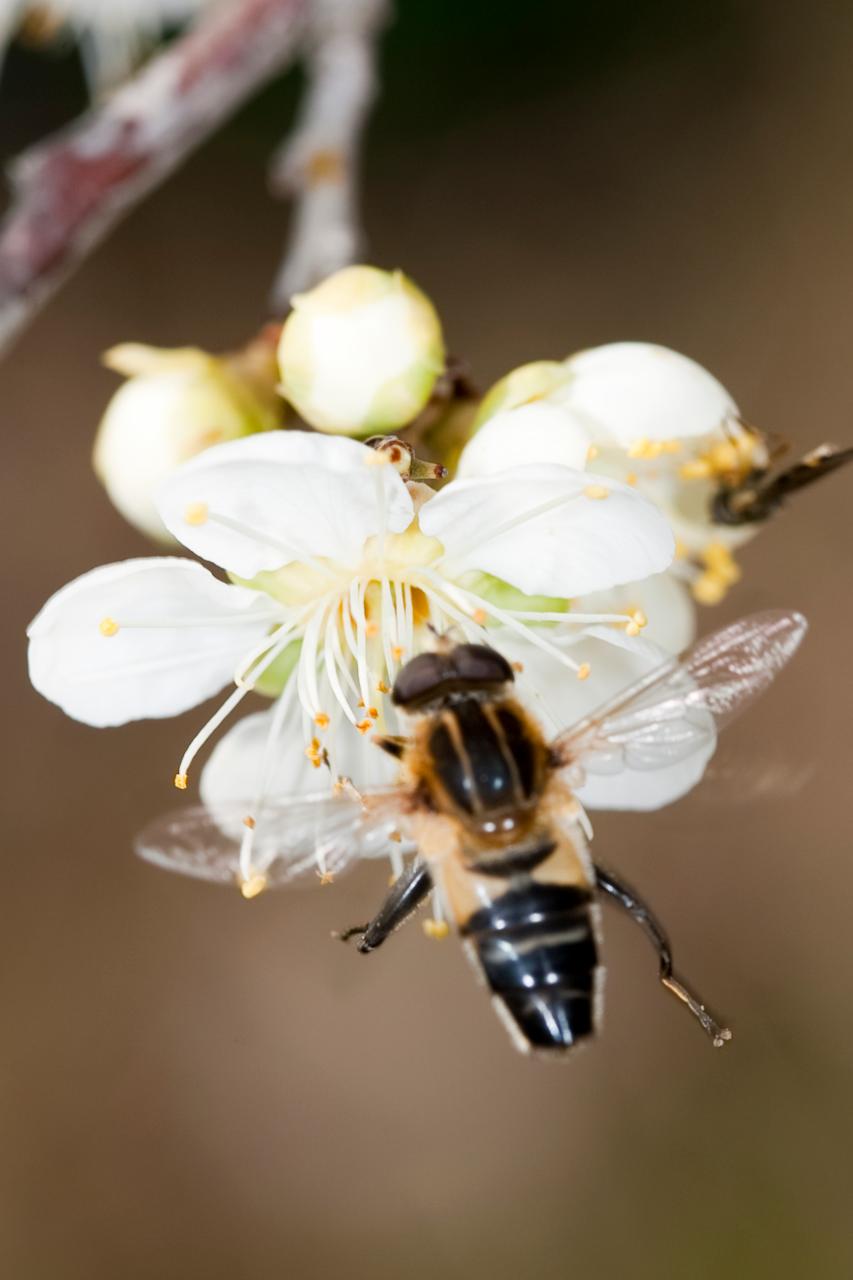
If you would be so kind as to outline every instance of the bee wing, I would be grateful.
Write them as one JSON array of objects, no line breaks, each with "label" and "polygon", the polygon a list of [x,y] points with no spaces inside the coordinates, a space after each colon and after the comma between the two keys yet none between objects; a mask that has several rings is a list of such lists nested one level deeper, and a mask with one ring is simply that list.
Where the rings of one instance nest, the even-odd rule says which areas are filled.
[{"label": "bee wing", "polygon": [[153,821],[135,839],[135,851],[143,859],[168,870],[219,883],[261,888],[288,885],[315,873],[337,875],[361,859],[379,856],[401,847],[398,823],[404,815],[404,793],[397,788],[367,793],[361,801],[346,794],[285,798],[265,801],[262,805],[217,807],[215,811],[204,806],[177,809]]},{"label": "bee wing", "polygon": [[654,770],[671,766],[704,749],[712,749],[716,733],[763,693],[797,649],[808,627],[805,619],[797,612],[771,611],[748,616],[704,638],[683,655],[664,664],[558,737],[552,745],[560,767],[574,767],[589,773],[616,773],[623,769]]}]

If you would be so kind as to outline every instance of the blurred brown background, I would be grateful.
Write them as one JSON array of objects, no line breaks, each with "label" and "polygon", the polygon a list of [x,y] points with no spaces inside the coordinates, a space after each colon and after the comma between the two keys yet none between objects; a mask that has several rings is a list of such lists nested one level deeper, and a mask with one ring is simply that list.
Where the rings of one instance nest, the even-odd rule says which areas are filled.
[{"label": "blurred brown background", "polygon": [[[253,901],[137,865],[128,849],[133,830],[175,798],[169,784],[182,745],[205,714],[100,733],[69,721],[26,684],[24,626],[50,592],[85,568],[148,550],[107,504],[89,468],[90,439],[114,380],[98,367],[99,351],[121,339],[227,347],[259,321],[286,215],[264,195],[262,161],[293,111],[296,79],[273,87],[126,222],[41,316],[2,367],[5,710],[0,1274],[20,1280],[367,1278],[638,1277],[839,1278],[853,1275],[851,1204],[851,957],[850,674],[852,474],[835,477],[803,498],[745,553],[746,578],[705,626],[758,607],[795,604],[813,623],[806,648],[764,704],[731,731],[718,767],[730,774],[666,813],[596,819],[597,850],[644,889],[670,929],[679,965],[736,1030],[733,1046],[718,1054],[656,983],[654,959],[632,926],[607,912],[608,1020],[602,1041],[561,1069],[516,1057],[455,944],[431,944],[414,923],[369,961],[329,941],[329,930],[364,918],[384,889],[384,871],[368,868],[332,889]],[[521,361],[625,337],[659,341],[695,356],[728,385],[750,419],[804,446],[853,436],[853,10],[835,2],[556,5],[403,0],[385,43],[387,92],[374,121],[366,166],[366,213],[374,261],[404,267],[437,301],[454,351],[466,354],[483,385]],[[14,54],[0,96],[7,153],[80,102],[76,66]],[[752,795],[752,761],[777,779],[769,794]]]}]

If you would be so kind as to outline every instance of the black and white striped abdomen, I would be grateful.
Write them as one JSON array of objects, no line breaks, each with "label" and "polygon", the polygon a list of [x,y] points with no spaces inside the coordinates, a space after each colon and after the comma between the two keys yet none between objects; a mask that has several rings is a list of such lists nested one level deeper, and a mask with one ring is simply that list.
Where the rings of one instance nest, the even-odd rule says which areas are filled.
[{"label": "black and white striped abdomen", "polygon": [[526,876],[514,881],[507,891],[469,917],[462,930],[472,947],[502,1013],[508,1015],[512,1031],[525,1049],[565,1051],[593,1034],[596,1028],[596,992],[599,973],[592,894],[586,887],[543,883]]}]

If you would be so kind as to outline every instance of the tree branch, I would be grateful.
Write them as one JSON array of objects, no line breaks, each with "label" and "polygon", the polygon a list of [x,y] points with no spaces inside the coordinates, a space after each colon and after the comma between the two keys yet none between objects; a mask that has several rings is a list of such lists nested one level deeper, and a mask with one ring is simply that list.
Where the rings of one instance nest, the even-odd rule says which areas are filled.
[{"label": "tree branch", "polygon": [[71,271],[134,205],[152,190],[247,97],[288,63],[304,34],[311,0],[234,0],[205,14],[193,29],[153,59],[107,101],[89,111],[68,128],[22,155],[12,167],[13,195],[11,207],[0,228],[0,349],[8,345]]},{"label": "tree branch", "polygon": [[367,115],[377,92],[376,41],[388,12],[388,0],[314,0],[310,31],[309,84],[295,128],[270,164],[270,184],[276,195],[296,197],[286,252],[271,292],[271,307],[276,314],[284,314],[294,293],[310,287],[334,271],[354,261],[362,246],[358,207],[359,146]]}]

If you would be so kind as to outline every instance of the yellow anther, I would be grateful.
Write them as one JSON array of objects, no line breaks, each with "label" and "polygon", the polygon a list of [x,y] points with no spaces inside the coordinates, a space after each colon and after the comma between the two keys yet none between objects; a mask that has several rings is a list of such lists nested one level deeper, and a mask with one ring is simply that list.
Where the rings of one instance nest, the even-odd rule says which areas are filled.
[{"label": "yellow anther", "polygon": [[365,699],[359,699],[357,706],[362,709],[365,708],[366,704],[364,700]]},{"label": "yellow anther", "polygon": [[321,885],[329,885],[334,883],[334,874],[326,869],[322,869],[318,868],[317,873]]},{"label": "yellow anther", "polygon": [[706,458],[698,458],[682,464],[679,470],[680,477],[685,480],[692,480],[709,478],[713,473],[713,468],[711,462]]},{"label": "yellow anther", "polygon": [[640,634],[641,628],[637,622],[632,619],[625,627],[626,634],[630,637],[635,637]]},{"label": "yellow anther", "polygon": [[376,691],[381,694],[386,694],[390,692],[390,687],[384,680],[380,679],[377,683],[376,687]]},{"label": "yellow anther", "polygon": [[404,649],[400,646],[392,646],[391,650],[392,658],[396,661],[400,661],[404,654]]},{"label": "yellow anther", "polygon": [[524,669],[524,664],[520,661],[513,661],[511,664],[512,669],[517,673],[523,673]]},{"label": "yellow anther", "polygon": [[582,663],[579,667],[576,674],[578,680],[585,681],[591,673],[591,667],[589,663]]},{"label": "yellow anther", "polygon": [[182,790],[186,790],[188,786],[188,775],[185,773],[177,773],[174,777],[173,781],[175,788]]},{"label": "yellow anther", "polygon": [[636,486],[638,482],[638,477],[636,472],[630,472],[626,475],[625,480],[626,484],[632,487]]},{"label": "yellow anther", "polygon": [[714,605],[719,603],[727,593],[728,585],[719,575],[709,571],[700,575],[692,585],[692,595],[698,603],[706,605]]},{"label": "yellow anther", "polygon": [[595,500],[601,500],[606,499],[609,495],[610,491],[606,486],[594,484],[587,486],[583,491],[585,497]]},{"label": "yellow anther", "polygon": [[241,880],[239,886],[241,894],[245,899],[249,900],[256,897],[265,890],[268,884],[267,876],[260,873],[251,876],[245,879]]},{"label": "yellow anther", "polygon": [[314,722],[317,727],[321,729],[325,729],[329,726],[330,720],[329,716],[324,712],[318,712],[314,717]]},{"label": "yellow anther", "polygon": [[627,452],[628,457],[648,460],[652,460],[660,456],[665,449],[665,442],[653,441],[646,438],[642,438],[635,441],[628,447]]},{"label": "yellow anther", "polygon": [[248,814],[243,821],[243,825],[250,830],[254,830],[256,826],[256,821],[254,817]]},{"label": "yellow anther", "polygon": [[370,706],[367,711],[368,716],[373,719],[377,719],[379,715],[379,712],[377,708],[373,706]]},{"label": "yellow anther", "polygon": [[373,728],[373,723],[369,718],[357,723],[355,727],[361,734],[365,734]]},{"label": "yellow anther", "polygon": [[590,444],[587,449],[586,456],[586,460],[590,462],[595,460],[599,455],[599,449],[595,444]]},{"label": "yellow anther", "polygon": [[98,628],[102,636],[107,637],[115,636],[119,630],[119,625],[112,617],[105,617],[98,623]]},{"label": "yellow anther", "polygon": [[686,543],[680,539],[676,539],[675,544],[674,555],[676,559],[685,559],[689,553]]},{"label": "yellow anther", "polygon": [[485,625],[488,616],[485,610],[481,608],[474,609],[472,616],[473,620],[477,625],[481,626]]},{"label": "yellow anther", "polygon": [[647,615],[640,609],[635,609],[631,611],[632,621],[641,629],[645,627],[648,623]]},{"label": "yellow anther", "polygon": [[365,628],[365,633],[368,638],[375,638],[379,633],[380,629],[378,624],[374,621],[367,621]]},{"label": "yellow anther", "polygon": [[423,930],[426,936],[433,940],[441,940],[446,938],[449,934],[450,930],[447,922],[430,918],[423,921]]},{"label": "yellow anther", "polygon": [[189,504],[184,511],[184,522],[192,526],[199,526],[205,524],[208,519],[209,511],[207,503],[201,501]]},{"label": "yellow anther", "polygon": [[729,586],[741,578],[741,571],[728,547],[721,543],[715,542],[707,545],[702,552],[702,558],[709,571],[717,575]]}]

